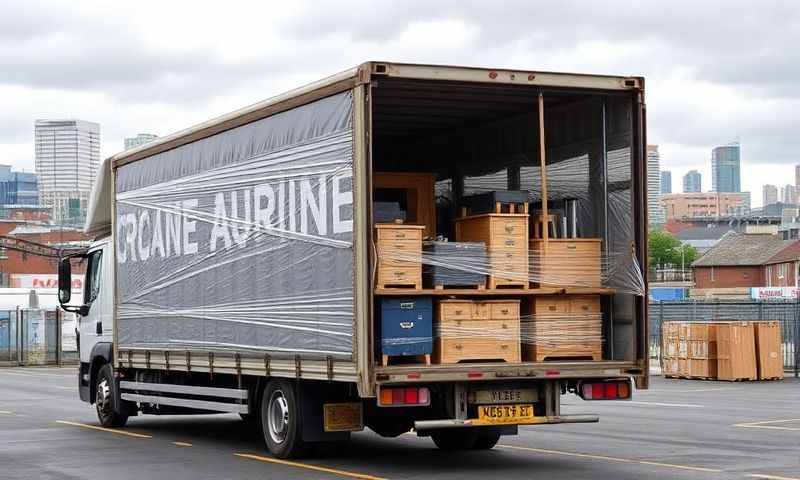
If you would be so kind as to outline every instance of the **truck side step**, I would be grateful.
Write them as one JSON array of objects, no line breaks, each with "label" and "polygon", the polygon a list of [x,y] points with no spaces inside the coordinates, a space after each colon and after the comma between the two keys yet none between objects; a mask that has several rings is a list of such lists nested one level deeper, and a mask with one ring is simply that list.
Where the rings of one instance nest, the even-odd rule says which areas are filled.
[{"label": "truck side step", "polygon": [[[140,403],[149,403],[155,405],[163,405],[176,406],[201,410],[246,414],[249,413],[249,406],[245,403],[248,397],[248,390],[228,388],[219,388],[196,386],[125,381],[120,381],[120,388],[121,392],[120,399]],[[159,392],[183,395],[194,395],[202,397],[214,397],[222,399],[231,399],[239,401],[239,403],[205,400],[149,394],[140,392]]]}]

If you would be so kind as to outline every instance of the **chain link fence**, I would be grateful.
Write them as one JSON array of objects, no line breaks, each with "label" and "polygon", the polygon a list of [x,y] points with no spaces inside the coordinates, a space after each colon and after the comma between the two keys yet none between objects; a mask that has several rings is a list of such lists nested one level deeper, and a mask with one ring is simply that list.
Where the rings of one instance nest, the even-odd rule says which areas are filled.
[{"label": "chain link fence", "polygon": [[784,369],[796,376],[800,375],[800,302],[793,300],[782,301],[778,300],[762,301],[744,300],[740,301],[732,300],[706,301],[683,300],[679,301],[651,301],[649,305],[650,358],[660,362],[661,324],[667,321],[678,321],[701,322],[730,320],[749,321],[780,321],[783,344],[782,348]]},{"label": "chain link fence", "polygon": [[0,310],[0,366],[57,365],[78,362],[78,356],[75,329],[76,324],[74,314],[55,309],[30,309]]}]

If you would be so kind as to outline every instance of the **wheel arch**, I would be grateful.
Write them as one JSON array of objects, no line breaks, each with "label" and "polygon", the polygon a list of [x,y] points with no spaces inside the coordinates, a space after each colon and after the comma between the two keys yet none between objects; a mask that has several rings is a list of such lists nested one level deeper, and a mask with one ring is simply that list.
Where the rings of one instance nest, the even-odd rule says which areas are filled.
[{"label": "wheel arch", "polygon": [[89,403],[94,404],[96,400],[96,390],[94,387],[96,383],[99,372],[103,365],[108,364],[112,364],[113,356],[113,348],[111,342],[102,342],[94,345],[90,354],[89,385]]}]

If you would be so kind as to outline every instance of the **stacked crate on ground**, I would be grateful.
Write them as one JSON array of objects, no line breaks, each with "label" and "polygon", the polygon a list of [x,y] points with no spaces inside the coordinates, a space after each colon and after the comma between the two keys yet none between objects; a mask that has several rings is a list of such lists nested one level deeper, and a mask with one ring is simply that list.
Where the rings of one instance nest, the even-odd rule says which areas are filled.
[{"label": "stacked crate on ground", "polygon": [[479,289],[484,289],[486,284],[487,259],[485,243],[479,242],[437,242],[432,241],[422,243],[425,257],[423,263],[423,271],[424,283],[426,287],[440,289],[448,287],[475,287]]},{"label": "stacked crate on ground", "polygon": [[708,323],[689,323],[687,326],[687,348],[688,370],[687,378],[708,379],[716,379],[717,375],[717,343],[716,324]]},{"label": "stacked crate on ground", "polygon": [[530,241],[532,281],[539,286],[553,286],[602,287],[601,239],[593,238],[575,238],[573,239],[548,239],[545,249],[545,241],[541,239],[534,239]]},{"label": "stacked crate on ground", "polygon": [[487,247],[488,253],[489,289],[508,287],[525,289],[529,288],[528,265],[528,214],[483,214],[456,219],[456,241],[483,242]]},{"label": "stacked crate on ground", "polygon": [[416,289],[422,289],[422,272],[421,263],[422,241],[424,226],[388,223],[375,225],[375,241],[377,257],[377,279],[376,284],[378,288],[410,287]]},{"label": "stacked crate on ground", "polygon": [[524,315],[522,321],[523,357],[526,361],[539,362],[551,360],[602,360],[602,319],[600,295],[549,295],[534,297],[531,310]]},{"label": "stacked crate on ground", "polygon": [[663,322],[661,328],[662,337],[661,346],[662,372],[665,377],[678,377],[678,360],[679,338],[679,322]]},{"label": "stacked crate on ground", "polygon": [[754,327],[753,322],[737,322],[723,322],[717,323],[717,360],[718,379],[731,381],[744,380],[757,380],[757,374],[755,348]]},{"label": "stacked crate on ground", "polygon": [[403,297],[399,298],[382,298],[381,303],[381,342],[382,366],[388,365],[390,357],[423,356],[426,364],[430,364],[430,355],[433,350],[433,311],[431,297]]},{"label": "stacked crate on ground", "polygon": [[476,301],[465,299],[446,299],[437,302],[436,313],[436,338],[434,352],[434,362],[443,364],[473,361],[503,361],[511,363],[520,363],[520,300],[498,300]]},{"label": "stacked crate on ground", "polygon": [[757,364],[757,374],[759,380],[776,379],[783,379],[783,364],[782,349],[781,326],[778,321],[764,321],[762,322],[754,322]]}]

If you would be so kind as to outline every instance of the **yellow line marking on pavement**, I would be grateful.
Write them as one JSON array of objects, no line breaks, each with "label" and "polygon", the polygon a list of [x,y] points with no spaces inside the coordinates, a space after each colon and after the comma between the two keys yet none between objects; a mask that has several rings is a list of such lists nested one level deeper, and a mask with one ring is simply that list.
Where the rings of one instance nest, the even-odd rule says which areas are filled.
[{"label": "yellow line marking on pavement", "polygon": [[508,445],[496,445],[499,447],[548,454],[559,455],[609,461],[623,463],[639,464],[697,471],[715,473],[723,472],[722,470],[710,468],[672,464],[659,462],[604,456],[554,450]]},{"label": "yellow line marking on pavement", "polygon": [[234,453],[235,456],[264,462],[284,465],[307,469],[346,477],[367,480],[386,480],[385,478],[341,470],[325,467],[280,459],[251,454]]},{"label": "yellow line marking on pavement", "polygon": [[750,422],[734,424],[734,427],[748,428],[752,428],[771,429],[777,430],[800,431],[800,428],[796,427],[790,427],[778,426],[772,425],[779,423],[800,422],[800,418],[795,419],[772,420],[757,422]]},{"label": "yellow line marking on pavement", "polygon": [[190,443],[184,442],[172,442],[173,444],[174,445],[178,447],[190,447],[194,446]]},{"label": "yellow line marking on pavement", "polygon": [[788,477],[771,475],[761,474],[749,474],[748,477],[751,478],[755,478],[765,480],[800,480],[799,478],[793,477]]},{"label": "yellow line marking on pavement", "polygon": [[55,422],[61,424],[74,426],[106,432],[123,435],[139,438],[152,438],[152,436],[150,435],[128,432],[123,430],[101,427],[98,426],[68,421],[58,420]]}]

